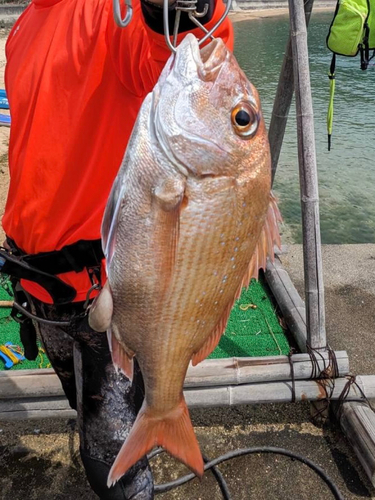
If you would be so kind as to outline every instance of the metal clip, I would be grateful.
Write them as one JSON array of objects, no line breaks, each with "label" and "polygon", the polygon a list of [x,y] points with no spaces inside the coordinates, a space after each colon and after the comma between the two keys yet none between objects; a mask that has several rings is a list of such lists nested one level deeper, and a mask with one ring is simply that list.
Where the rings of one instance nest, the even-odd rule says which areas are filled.
[{"label": "metal clip", "polygon": [[98,290],[100,291],[102,287],[98,284],[94,284],[88,291],[86,295],[86,299],[83,306],[84,311],[86,311],[89,305],[91,298],[91,294],[94,290]]},{"label": "metal clip", "polygon": [[190,20],[206,34],[199,41],[199,45],[201,45],[209,38],[214,39],[213,34],[226,18],[229,12],[231,6],[232,0],[227,0],[226,8],[222,16],[212,29],[208,31],[199,21],[198,18],[202,17],[207,14],[209,5],[205,4],[203,11],[199,13],[196,9],[198,0],[176,0],[176,14],[173,33],[173,44],[170,39],[169,26],[169,0],[164,0],[163,5],[163,10],[164,32],[166,43],[169,48],[172,52],[176,52],[177,39],[179,26],[180,22],[181,12],[186,12]]},{"label": "metal clip", "polygon": [[125,5],[127,6],[125,18],[123,19],[121,15],[121,10],[120,1],[122,0],[113,0],[113,4],[114,18],[117,25],[121,28],[123,28],[127,26],[130,22],[132,18],[133,11],[132,7],[131,0],[125,0]]}]

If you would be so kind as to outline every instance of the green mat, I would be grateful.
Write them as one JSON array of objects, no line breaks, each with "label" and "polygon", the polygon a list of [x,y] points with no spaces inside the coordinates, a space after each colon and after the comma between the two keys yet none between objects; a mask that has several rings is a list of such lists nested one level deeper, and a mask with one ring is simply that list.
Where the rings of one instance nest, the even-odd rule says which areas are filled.
[{"label": "green mat", "polygon": [[233,307],[227,326],[225,333],[222,337],[218,346],[208,358],[242,357],[254,357],[263,356],[286,355],[290,352],[290,347],[283,328],[280,323],[270,296],[269,296],[266,285],[261,281],[257,282],[253,279],[249,288],[243,290],[241,297],[237,300]]},{"label": "green mat", "polygon": [[[232,310],[225,333],[222,337],[218,346],[208,358],[247,357],[270,356],[290,353],[290,347],[283,328],[275,311],[273,303],[268,293],[266,285],[261,281],[257,282],[253,280],[249,288],[243,292],[240,298],[235,304]],[[0,345],[10,342],[21,347],[19,332],[19,324],[10,317],[10,308],[0,308]],[[25,360],[10,369],[32,369],[49,367],[48,360],[40,345],[40,354],[36,361]],[[0,300],[10,300],[11,298],[6,289],[0,287]],[[4,369],[4,363],[0,358],[0,369]]]}]

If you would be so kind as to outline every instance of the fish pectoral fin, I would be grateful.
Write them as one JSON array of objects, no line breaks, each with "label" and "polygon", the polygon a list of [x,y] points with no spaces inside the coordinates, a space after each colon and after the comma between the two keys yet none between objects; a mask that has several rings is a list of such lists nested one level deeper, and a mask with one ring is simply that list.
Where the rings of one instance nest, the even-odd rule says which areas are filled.
[{"label": "fish pectoral fin", "polygon": [[107,333],[109,348],[111,353],[112,361],[116,369],[119,369],[131,382],[133,381],[134,363],[133,361],[134,353],[130,350],[123,347],[116,338],[111,329],[108,329]]},{"label": "fish pectoral fin", "polygon": [[139,412],[131,430],[126,440],[117,456],[108,476],[108,487],[112,486],[124,475],[127,470],[156,446],[161,446],[173,456],[179,460],[192,470],[197,476],[202,477],[204,472],[204,466],[202,456],[200,450],[189,415],[184,397],[176,407],[162,415],[154,413],[152,409],[148,407],[146,402],[144,402]]},{"label": "fish pectoral fin", "polygon": [[186,183],[185,179],[172,177],[164,180],[156,186],[153,192],[153,220],[154,226],[157,230],[156,247],[155,255],[160,254],[160,267],[163,278],[163,286],[160,293],[168,289],[176,261],[179,238],[180,222],[180,209],[184,198]]},{"label": "fish pectoral fin", "polygon": [[179,209],[184,196],[186,184],[186,180],[182,178],[178,177],[171,177],[166,179],[165,179],[156,186],[153,193],[154,197],[158,204],[164,211],[169,212],[174,210]]},{"label": "fish pectoral fin", "polygon": [[252,278],[258,279],[259,269],[265,269],[267,257],[268,255],[273,262],[274,256],[274,247],[275,243],[280,249],[281,245],[281,242],[278,225],[282,220],[282,218],[278,208],[276,199],[271,192],[270,198],[270,202],[265,222],[263,227],[254,253],[251,259],[246,273],[241,284],[241,286],[236,296],[237,299],[240,295],[243,287],[248,287]]},{"label": "fish pectoral fin", "polygon": [[195,366],[205,359],[212,353],[219,343],[222,335],[224,333],[234,301],[233,301],[228,304],[220,320],[212,333],[208,338],[203,345],[192,357],[192,365]]},{"label": "fish pectoral fin", "polygon": [[112,317],[113,311],[113,306],[112,293],[110,287],[108,279],[107,281],[97,297],[95,299],[89,310],[89,315],[88,319],[89,325],[92,329],[98,332],[104,332],[108,330],[111,324]]}]

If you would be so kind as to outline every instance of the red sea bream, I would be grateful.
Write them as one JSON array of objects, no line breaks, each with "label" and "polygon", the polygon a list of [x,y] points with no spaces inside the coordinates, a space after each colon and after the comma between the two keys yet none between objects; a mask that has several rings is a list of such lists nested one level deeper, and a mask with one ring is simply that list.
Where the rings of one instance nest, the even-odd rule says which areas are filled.
[{"label": "red sea bream", "polygon": [[113,186],[103,221],[102,236],[107,263],[108,282],[91,311],[90,323],[96,329],[108,328],[113,360],[127,376],[132,377],[132,357],[136,357],[143,375],[145,387],[144,402],[130,433],[116,459],[109,476],[109,485],[114,484],[136,461],[159,444],[201,477],[203,473],[203,462],[183,394],[183,384],[189,363],[196,364],[205,359],[216,346],[225,328],[231,308],[243,288],[265,263],[267,254],[272,256],[274,243],[279,243],[278,225],[279,213],[271,191],[270,151],[258,93],[240,68],[233,55],[220,39],[215,39],[201,50],[194,35],[188,34],[168,61],[153,92],[147,96],[141,108],[120,170]]}]

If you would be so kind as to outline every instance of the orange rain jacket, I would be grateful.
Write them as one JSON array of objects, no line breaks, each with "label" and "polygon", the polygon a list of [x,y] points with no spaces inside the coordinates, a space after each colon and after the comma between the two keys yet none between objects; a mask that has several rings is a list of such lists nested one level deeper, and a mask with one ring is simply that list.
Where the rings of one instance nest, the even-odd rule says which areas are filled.
[{"label": "orange rain jacket", "polygon": [[[165,43],[164,36],[153,31],[145,22],[139,0],[133,0],[134,14],[129,26],[121,30],[113,21],[112,0],[33,0],[15,24],[8,38],[6,48],[7,63],[5,78],[12,119],[9,150],[10,186],[3,222],[4,231],[24,252],[32,254],[56,250],[80,240],[94,240],[99,238],[102,217],[110,189],[120,165],[139,109],[144,98],[153,88],[170,53]],[[77,290],[76,302],[84,300],[91,285],[87,271],[79,273],[69,272],[58,276]],[[22,284],[29,293],[40,300],[48,303],[52,302],[50,295],[36,283],[23,280]],[[231,22],[226,20],[214,35],[224,39],[230,47],[234,44]],[[216,23],[224,9],[222,0],[217,0],[212,19],[205,25],[208,29]],[[199,38],[202,32],[196,29],[195,33]]]}]

